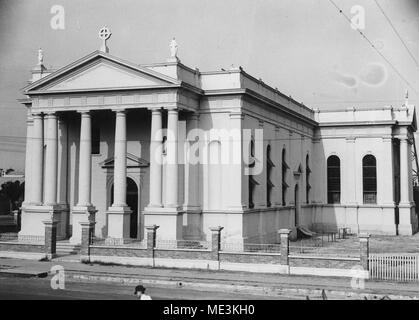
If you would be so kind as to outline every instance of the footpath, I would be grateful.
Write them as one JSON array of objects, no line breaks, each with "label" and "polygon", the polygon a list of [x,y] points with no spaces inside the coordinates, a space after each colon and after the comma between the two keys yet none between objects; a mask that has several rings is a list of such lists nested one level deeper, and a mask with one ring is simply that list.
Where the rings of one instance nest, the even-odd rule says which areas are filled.
[{"label": "footpath", "polygon": [[304,276],[292,276],[271,274],[202,270],[170,269],[98,264],[88,264],[76,262],[77,256],[70,256],[70,258],[60,258],[49,261],[41,261],[14,259],[0,259],[0,275],[23,277],[47,277],[55,274],[50,270],[54,266],[62,266],[65,274],[66,280],[88,282],[110,282],[133,285],[140,284],[152,287],[175,287],[196,290],[220,292],[236,292],[254,295],[256,300],[259,295],[272,297],[285,296],[293,296],[303,298],[319,298],[325,293],[329,299],[366,299],[371,300],[388,299],[419,299],[419,282],[412,282],[400,283],[394,282],[365,280],[364,285],[358,281],[348,278]]}]

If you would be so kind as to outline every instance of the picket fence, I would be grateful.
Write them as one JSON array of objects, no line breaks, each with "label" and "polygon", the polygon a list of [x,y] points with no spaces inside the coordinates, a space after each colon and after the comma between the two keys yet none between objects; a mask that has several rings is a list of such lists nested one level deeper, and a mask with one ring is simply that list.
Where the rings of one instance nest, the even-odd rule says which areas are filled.
[{"label": "picket fence", "polygon": [[419,253],[405,254],[399,254],[388,253],[384,254],[369,254],[369,262],[370,278],[378,280],[386,280],[406,282],[409,281],[419,281]]}]

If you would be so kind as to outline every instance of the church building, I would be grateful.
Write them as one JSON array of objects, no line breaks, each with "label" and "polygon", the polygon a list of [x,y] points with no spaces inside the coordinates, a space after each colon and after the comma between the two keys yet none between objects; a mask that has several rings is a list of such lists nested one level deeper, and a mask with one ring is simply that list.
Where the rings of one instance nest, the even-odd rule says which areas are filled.
[{"label": "church building", "polygon": [[336,231],[340,228],[348,228],[354,233],[364,232],[393,235],[411,235],[417,232],[418,222],[414,201],[412,146],[416,129],[415,107],[406,101],[404,105],[324,110],[314,110],[234,66],[227,70],[205,72],[187,67],[178,58],[176,40],[170,42],[170,54],[166,61],[150,64],[125,61],[110,54],[107,43],[111,31],[103,27],[99,34],[102,41],[101,49],[59,69],[51,71],[45,67],[41,50],[29,84],[23,90],[26,97],[19,101],[27,107],[27,132],[25,181],[25,198],[22,208],[20,239],[44,235],[44,221],[57,221],[57,237],[76,244],[81,242],[81,222],[95,221],[95,236],[99,238],[128,239],[143,239],[145,226],[159,225],[158,238],[172,240],[205,240],[210,238],[210,227],[223,226],[223,238],[248,243],[271,243],[277,239],[277,231],[285,227],[295,231],[299,226],[317,232]]}]

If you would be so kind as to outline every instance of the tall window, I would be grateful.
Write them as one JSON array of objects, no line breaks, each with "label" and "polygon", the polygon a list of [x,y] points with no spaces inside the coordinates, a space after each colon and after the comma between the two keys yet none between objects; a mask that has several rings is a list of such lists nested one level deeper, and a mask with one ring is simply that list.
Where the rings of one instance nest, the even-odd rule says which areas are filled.
[{"label": "tall window", "polygon": [[[254,208],[254,198],[256,191],[256,187],[259,183],[254,179],[253,175],[249,174],[248,199],[248,205],[250,209]],[[254,139],[252,136],[250,143],[250,155],[249,168],[253,168],[255,165],[255,161],[254,157],[255,151],[255,144]]]},{"label": "tall window", "polygon": [[329,204],[340,203],[341,188],[340,169],[340,160],[338,156],[332,155],[327,160],[327,180],[328,202]]},{"label": "tall window", "polygon": [[266,157],[266,166],[267,170],[266,185],[267,195],[266,193],[267,198],[266,201],[267,207],[271,207],[272,203],[271,202],[274,185],[271,180],[274,164],[271,159],[271,149],[270,145],[267,146]]},{"label": "tall window", "polygon": [[286,180],[287,171],[289,168],[289,166],[287,165],[285,157],[286,157],[286,152],[285,147],[282,151],[282,205],[285,206],[286,204],[286,195],[288,187],[288,183],[287,185]]},{"label": "tall window", "polygon": [[309,166],[309,155],[307,155],[306,158],[306,168],[305,172],[306,176],[306,201],[307,205],[309,202],[310,196],[309,198],[311,186],[310,183],[310,176],[311,170]]},{"label": "tall window", "polygon": [[100,127],[98,121],[92,121],[92,130],[91,149],[91,153],[94,154],[100,154]]},{"label": "tall window", "polygon": [[372,155],[365,155],[362,161],[363,171],[363,202],[366,204],[375,204],[377,195],[377,185],[376,162],[376,158]]}]

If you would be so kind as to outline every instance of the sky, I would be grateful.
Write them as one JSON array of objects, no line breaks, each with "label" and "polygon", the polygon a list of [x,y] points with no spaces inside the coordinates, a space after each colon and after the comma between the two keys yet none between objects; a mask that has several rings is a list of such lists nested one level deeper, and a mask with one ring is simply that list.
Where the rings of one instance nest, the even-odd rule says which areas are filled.
[{"label": "sky", "polygon": [[[419,0],[139,0],[135,1],[125,0],[0,0],[0,168],[23,170],[26,128],[26,109],[16,100],[23,97],[21,90],[30,78],[30,71],[37,63],[37,50],[41,47],[44,52],[44,63],[47,67],[60,68],[98,49],[101,45],[97,31],[106,24],[113,33],[108,43],[112,55],[139,64],[165,61],[169,55],[169,42],[175,36],[179,47],[178,56],[185,65],[205,71],[219,70],[234,65],[243,67],[245,71],[310,107],[322,109],[373,106],[399,106],[404,102],[405,90],[409,89],[409,103],[419,104]],[[62,29],[52,28],[51,20],[56,21],[57,11],[50,11],[57,5],[63,8],[64,25]]]}]

